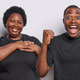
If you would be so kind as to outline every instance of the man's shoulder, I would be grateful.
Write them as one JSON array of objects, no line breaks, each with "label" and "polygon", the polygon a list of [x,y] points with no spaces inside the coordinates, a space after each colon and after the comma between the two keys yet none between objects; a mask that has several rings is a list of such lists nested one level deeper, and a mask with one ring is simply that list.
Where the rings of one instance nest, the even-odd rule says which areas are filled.
[{"label": "man's shoulder", "polygon": [[54,37],[58,38],[62,38],[66,36],[66,33],[63,33]]},{"label": "man's shoulder", "polygon": [[62,33],[62,34],[55,36],[54,37],[52,40],[57,41],[55,40],[59,40],[65,37],[66,35],[66,33]]}]

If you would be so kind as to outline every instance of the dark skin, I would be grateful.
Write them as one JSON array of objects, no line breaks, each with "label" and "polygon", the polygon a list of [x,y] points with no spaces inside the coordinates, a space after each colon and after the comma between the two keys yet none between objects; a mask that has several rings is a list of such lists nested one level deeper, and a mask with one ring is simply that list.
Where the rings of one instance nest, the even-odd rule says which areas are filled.
[{"label": "dark skin", "polygon": [[21,36],[21,32],[23,28],[23,20],[21,15],[17,13],[12,13],[14,14],[11,14],[7,21],[6,26],[7,29],[9,34],[8,37],[13,40],[17,40],[21,38],[22,34]]},{"label": "dark skin", "polygon": [[[69,36],[74,38],[79,37],[80,25],[80,10],[77,8],[68,8],[66,11],[65,18],[64,16],[63,22],[67,31],[67,33]],[[51,30],[44,30],[43,35],[43,41],[42,45],[41,52],[38,58],[36,68],[37,66],[37,72],[40,77],[44,77],[48,72],[50,68],[47,63],[47,58],[46,60],[47,54],[47,47],[49,44],[51,40],[54,36],[54,32]]]},{"label": "dark skin", "polygon": [[[49,44],[51,40],[54,36],[54,32],[51,30],[44,30],[43,33],[43,41],[42,45],[41,52],[38,58],[36,68],[37,66],[37,72],[40,77],[44,77],[48,72],[50,68],[47,64],[47,58],[46,60],[47,54],[46,55],[47,51],[47,47]],[[43,64],[44,64],[44,65],[43,66]]]},{"label": "dark skin", "polygon": [[[63,20],[64,26],[65,24],[65,29],[67,30],[67,34],[71,37],[78,37],[79,36],[80,26],[80,10],[76,8],[70,8],[68,9],[67,10],[65,16]],[[74,26],[76,29],[73,29]],[[72,26],[72,30],[71,28]]]},{"label": "dark skin", "polygon": [[[9,55],[17,49],[19,49],[23,51],[34,52],[35,52],[35,53],[37,56],[37,58],[39,54],[41,49],[38,45],[34,44],[34,42],[28,41],[16,41],[18,42],[11,43],[2,47],[0,47],[0,62],[3,60]],[[19,40],[20,39],[22,35],[21,36],[21,32],[23,28],[23,20],[21,15],[17,13],[12,13],[14,14],[11,14],[7,21],[7,23],[5,24],[8,31],[8,35],[9,33],[8,37],[9,39],[14,40]]]}]

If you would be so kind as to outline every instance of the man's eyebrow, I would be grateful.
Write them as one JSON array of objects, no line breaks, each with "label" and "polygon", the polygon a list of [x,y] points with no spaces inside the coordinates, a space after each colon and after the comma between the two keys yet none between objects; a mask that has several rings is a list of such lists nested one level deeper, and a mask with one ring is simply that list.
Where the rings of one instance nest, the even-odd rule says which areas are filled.
[{"label": "man's eyebrow", "polygon": [[[74,13],[76,14],[80,14],[80,13]],[[66,13],[69,14],[73,14],[71,13]]]}]

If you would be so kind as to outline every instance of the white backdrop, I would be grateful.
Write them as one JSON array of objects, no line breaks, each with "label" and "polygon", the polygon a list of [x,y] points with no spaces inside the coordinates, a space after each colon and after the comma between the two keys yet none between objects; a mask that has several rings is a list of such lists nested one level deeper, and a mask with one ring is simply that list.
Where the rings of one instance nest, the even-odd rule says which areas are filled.
[{"label": "white backdrop", "polygon": [[[3,16],[3,14],[5,11],[7,9],[12,6],[18,6],[22,7],[25,11],[27,15],[27,24],[24,28],[22,32],[22,33],[37,37],[42,43],[42,38],[43,30],[46,29],[51,29],[55,32],[55,36],[61,34],[65,32],[64,26],[63,23],[63,13],[65,8],[70,5],[76,5],[80,7],[80,0],[0,0],[0,37],[6,34],[7,33],[6,28],[4,28],[2,20]],[[40,79],[42,80],[53,80],[53,71],[54,73],[53,65],[52,67],[47,75],[43,78]]]}]

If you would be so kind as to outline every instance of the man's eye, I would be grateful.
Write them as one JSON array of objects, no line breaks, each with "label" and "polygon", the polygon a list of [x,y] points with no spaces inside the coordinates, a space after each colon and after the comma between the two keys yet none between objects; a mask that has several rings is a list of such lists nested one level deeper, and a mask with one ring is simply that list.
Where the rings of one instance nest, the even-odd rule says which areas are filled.
[{"label": "man's eye", "polygon": [[71,19],[71,17],[66,17],[67,20]]},{"label": "man's eye", "polygon": [[79,16],[75,18],[77,19],[78,21],[80,18]]}]

